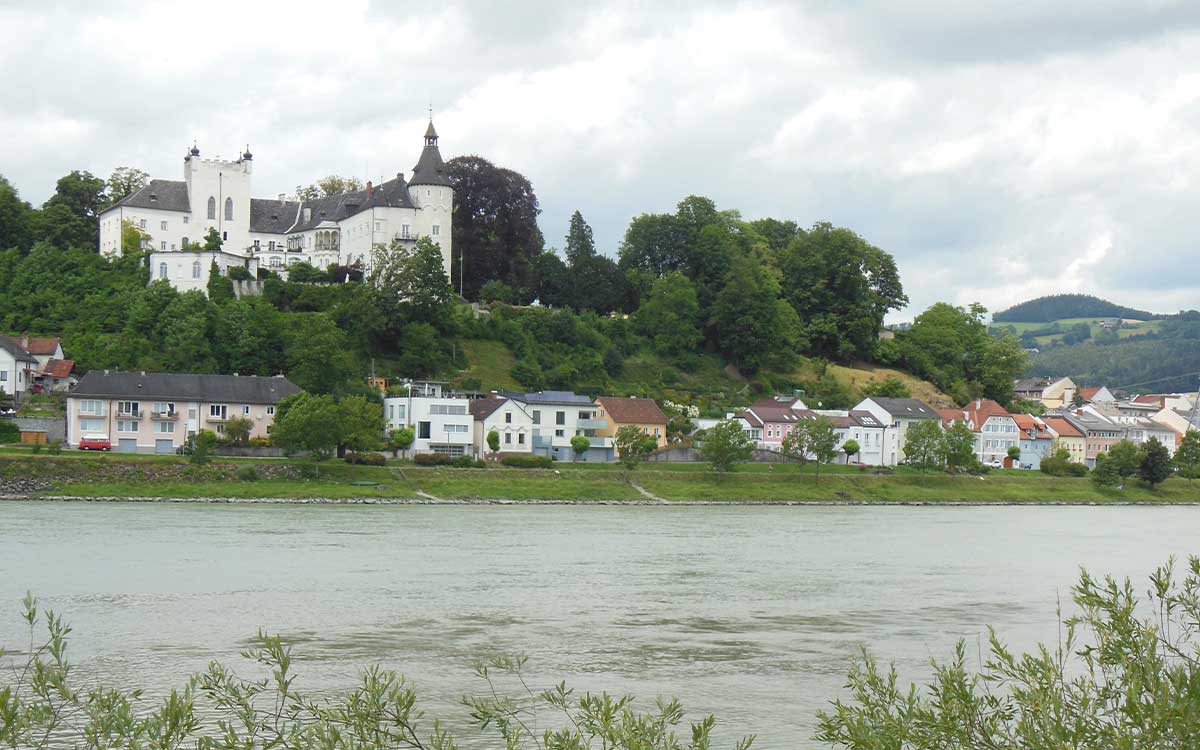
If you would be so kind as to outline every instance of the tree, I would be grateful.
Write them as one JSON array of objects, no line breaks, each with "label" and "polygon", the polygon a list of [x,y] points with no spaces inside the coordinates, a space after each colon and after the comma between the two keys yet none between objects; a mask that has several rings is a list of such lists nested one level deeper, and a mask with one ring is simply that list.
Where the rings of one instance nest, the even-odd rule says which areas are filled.
[{"label": "tree", "polygon": [[287,373],[292,381],[305,390],[316,393],[329,393],[342,387],[352,379],[355,368],[354,360],[348,350],[347,336],[323,313],[290,314],[286,319],[288,327],[284,335],[284,358],[287,364]]},{"label": "tree", "polygon": [[796,314],[786,303],[778,299],[779,285],[763,265],[750,257],[741,257],[734,260],[725,281],[724,287],[717,296],[712,308],[710,323],[715,331],[719,348],[743,370],[753,372],[768,364],[774,358],[793,356],[799,339]]},{"label": "tree", "polygon": [[224,435],[231,445],[238,446],[244,446],[248,444],[253,426],[253,422],[248,417],[232,417],[226,423],[224,429]]},{"label": "tree", "polygon": [[870,381],[862,390],[862,397],[908,398],[912,395],[910,390],[906,384],[895,376],[889,376],[879,381]]},{"label": "tree", "polygon": [[493,453],[498,453],[500,448],[500,443],[501,437],[498,431],[493,429],[488,432],[486,438],[489,449]]},{"label": "tree", "polygon": [[210,265],[208,279],[206,287],[209,300],[218,305],[222,305],[235,299],[232,281],[226,276],[222,274],[215,258]]},{"label": "tree", "polygon": [[207,252],[217,252],[222,251],[223,241],[219,232],[214,228],[210,227],[205,234],[203,244],[200,249]]},{"label": "tree", "polygon": [[461,272],[463,292],[468,299],[476,299],[483,284],[494,278],[518,289],[530,289],[533,262],[543,252],[544,240],[536,221],[540,211],[537,197],[529,180],[515,171],[499,167],[478,156],[452,158],[447,164],[447,171],[454,190],[452,275]]},{"label": "tree", "polygon": [[487,303],[498,302],[506,304],[516,304],[518,301],[518,292],[503,282],[493,279],[484,284],[480,290],[479,297],[479,301]]},{"label": "tree", "polygon": [[18,191],[0,174],[0,251],[12,248],[27,251],[32,243],[30,227],[33,211],[29,203],[21,200]]},{"label": "tree", "polygon": [[596,256],[596,251],[592,229],[583,218],[580,211],[576,210],[572,215],[569,222],[569,227],[565,242],[565,253],[567,264],[571,266],[577,266],[582,259]]},{"label": "tree", "polygon": [[797,422],[784,438],[780,446],[780,452],[789,458],[803,464],[807,462],[810,450],[809,443],[809,435],[806,422]]},{"label": "tree", "polygon": [[411,377],[432,377],[447,367],[449,360],[446,341],[433,326],[427,323],[412,323],[402,329],[399,342],[401,354],[398,360],[398,366],[405,375]]},{"label": "tree", "polygon": [[845,454],[846,458],[846,463],[849,464],[852,457],[860,452],[861,447],[857,441],[853,439],[847,439],[842,446],[842,450]]},{"label": "tree", "polygon": [[945,430],[942,441],[942,451],[941,460],[952,473],[960,469],[973,467],[978,461],[975,453],[976,435],[966,423],[961,421],[955,421],[950,427]]},{"label": "tree", "polygon": [[1171,475],[1171,457],[1167,448],[1156,438],[1151,438],[1144,446],[1142,459],[1138,469],[1138,477],[1153,487],[1165,481]]},{"label": "tree", "polygon": [[905,306],[907,302],[893,257],[867,242],[851,230],[820,223],[796,237],[778,259],[785,299],[789,302],[803,322],[803,334],[811,351],[820,355],[844,360],[856,357],[869,358],[877,346],[879,329],[887,312]]},{"label": "tree", "polygon": [[77,247],[92,250],[98,247],[99,233],[98,217],[101,210],[106,205],[105,182],[86,171],[76,170],[57,180],[55,194],[48,199],[43,207],[41,226],[43,237],[49,238],[48,231],[70,229],[65,235],[60,235],[59,247]]},{"label": "tree", "polygon": [[645,299],[634,317],[638,331],[652,341],[656,352],[666,357],[676,357],[696,352],[703,338],[700,328],[700,310],[694,286],[682,273],[672,272],[655,281],[649,295]]},{"label": "tree", "polygon": [[[572,304],[571,293],[572,295],[571,277],[569,271],[560,257],[551,249],[540,254],[533,260],[531,285],[534,298],[544,306],[553,307],[566,307]],[[514,301],[516,293],[513,289]]]},{"label": "tree", "polygon": [[1009,459],[1019,468],[1019,463],[1021,455],[1021,447],[1014,445],[1008,448],[1006,452]]},{"label": "tree", "polygon": [[338,449],[356,452],[374,451],[381,448],[383,443],[384,425],[383,411],[379,403],[368,399],[363,396],[349,396],[338,401],[338,423],[335,429],[338,439]]},{"label": "tree", "polygon": [[1200,431],[1189,429],[1184,436],[1173,458],[1173,462],[1180,474],[1190,480],[1195,478],[1200,468]]},{"label": "tree", "polygon": [[578,461],[580,456],[586,454],[590,447],[590,442],[587,437],[579,435],[571,437],[570,444],[572,449],[574,461]]},{"label": "tree", "polygon": [[339,421],[343,415],[333,396],[302,392],[286,398],[280,404],[274,421],[269,430],[272,442],[285,450],[289,456],[301,452],[308,452],[313,461],[318,463],[330,457],[339,445],[340,437]]},{"label": "tree", "polygon": [[300,283],[322,283],[330,281],[328,273],[317,268],[306,262],[298,262],[287,267],[287,278],[289,282]]},{"label": "tree", "polygon": [[106,182],[104,201],[106,208],[116,204],[145,187],[149,174],[141,170],[130,167],[120,166],[115,169]]},{"label": "tree", "polygon": [[736,464],[750,459],[753,455],[754,443],[744,429],[739,421],[730,419],[720,422],[707,430],[701,448],[701,455],[706,462],[710,463],[719,480],[725,473],[734,469]]},{"label": "tree", "polygon": [[1123,481],[1137,473],[1142,461],[1142,450],[1138,445],[1129,440],[1125,439],[1116,443],[1109,448],[1105,458],[1106,462],[1113,462],[1117,474]]},{"label": "tree", "polygon": [[1108,460],[1106,456],[1102,454],[1097,456],[1095,467],[1089,476],[1092,483],[1099,487],[1107,487],[1116,486],[1121,483],[1121,477],[1118,462]]},{"label": "tree", "polygon": [[388,446],[393,452],[393,457],[396,457],[399,452],[406,451],[410,448],[415,439],[415,431],[410,427],[402,427],[391,432]]},{"label": "tree", "polygon": [[210,461],[210,452],[217,443],[217,435],[210,430],[201,430],[193,434],[189,435],[185,443],[184,450],[189,458],[189,462],[194,465],[207,465]]},{"label": "tree", "polygon": [[918,316],[909,330],[897,332],[897,341],[903,362],[914,374],[931,381],[962,403],[981,396],[1006,404],[1011,403],[1014,381],[1026,368],[1027,360],[1018,340],[1008,334],[998,339],[989,334],[984,321],[988,311],[977,303],[965,308],[937,302]]},{"label": "tree", "polygon": [[942,445],[943,433],[939,421],[932,419],[924,419],[908,425],[905,431],[903,449],[906,462],[911,465],[923,471],[940,466],[943,454]]},{"label": "tree", "polygon": [[380,250],[375,253],[370,282],[377,291],[377,299],[387,318],[396,321],[413,321],[445,326],[450,317],[449,308],[453,294],[445,270],[441,247],[428,237],[423,237],[412,247],[398,239],[386,250]]},{"label": "tree", "polygon": [[838,436],[832,423],[825,416],[820,416],[804,424],[804,429],[808,436],[808,448],[815,458],[817,477],[819,481],[820,465],[832,462],[838,451]]},{"label": "tree", "polygon": [[627,472],[633,472],[641,462],[657,448],[657,440],[652,436],[648,435],[641,429],[633,425],[625,425],[618,429],[614,443],[618,459],[622,464]]},{"label": "tree", "polygon": [[121,233],[121,252],[123,256],[141,258],[150,242],[150,235],[138,227],[133,220],[126,219],[122,222]]}]

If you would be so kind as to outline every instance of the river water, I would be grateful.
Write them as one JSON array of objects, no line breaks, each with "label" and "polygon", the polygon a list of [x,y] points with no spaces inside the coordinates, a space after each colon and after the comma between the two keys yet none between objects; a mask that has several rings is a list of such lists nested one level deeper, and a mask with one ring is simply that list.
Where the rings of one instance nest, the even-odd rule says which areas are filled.
[{"label": "river water", "polygon": [[457,698],[480,687],[470,668],[473,658],[490,653],[526,653],[533,684],[546,687],[562,679],[579,689],[636,693],[648,708],[655,694],[678,695],[689,714],[716,713],[722,740],[757,732],[762,747],[811,747],[815,712],[840,693],[848,661],[861,645],[889,659],[908,677],[923,677],[929,658],[947,656],[957,638],[981,644],[989,623],[1018,648],[1057,639],[1056,601],[1067,601],[1079,567],[1136,578],[1140,592],[1147,573],[1169,556],[1200,552],[1200,509],[1109,507],[769,507],[292,506],[36,503],[0,502],[0,645],[24,643],[18,600],[28,588],[74,625],[70,652],[85,675],[161,693],[215,658],[242,666],[239,654],[259,627],[280,633],[294,642],[301,690],[319,691],[349,687],[359,669],[373,663],[399,670],[415,683],[429,714],[466,719]]}]

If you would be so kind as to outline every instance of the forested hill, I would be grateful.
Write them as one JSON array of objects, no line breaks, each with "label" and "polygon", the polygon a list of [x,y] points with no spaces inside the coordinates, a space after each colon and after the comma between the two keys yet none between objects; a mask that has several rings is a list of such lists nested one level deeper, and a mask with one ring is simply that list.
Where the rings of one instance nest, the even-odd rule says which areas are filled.
[{"label": "forested hill", "polygon": [[1041,297],[1021,303],[1005,310],[994,313],[992,322],[1001,323],[1045,323],[1070,318],[1109,317],[1136,320],[1149,320],[1161,317],[1152,313],[1125,307],[1091,295],[1077,294],[1062,294]]}]

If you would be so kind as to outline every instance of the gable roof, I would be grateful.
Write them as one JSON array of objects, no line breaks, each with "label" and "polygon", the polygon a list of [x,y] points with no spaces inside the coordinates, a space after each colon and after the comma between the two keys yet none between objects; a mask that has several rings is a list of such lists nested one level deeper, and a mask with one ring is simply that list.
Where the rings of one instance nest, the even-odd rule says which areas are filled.
[{"label": "gable roof", "polygon": [[509,400],[495,395],[490,395],[482,399],[475,399],[470,401],[468,407],[469,413],[477,420],[485,420]]},{"label": "gable roof", "polygon": [[201,374],[122,372],[109,372],[93,370],[83,376],[70,397],[159,399],[256,404],[276,404],[285,397],[298,393],[301,389],[282,376],[271,377]]},{"label": "gable roof", "polygon": [[58,359],[50,358],[42,369],[40,373],[56,378],[66,378],[70,376],[74,368],[74,360],[66,359]]},{"label": "gable roof", "polygon": [[22,336],[17,340],[29,354],[36,355],[52,355],[57,351],[61,344],[60,338],[43,338]]},{"label": "gable roof", "polygon": [[939,412],[923,402],[914,398],[899,398],[877,397],[873,396],[869,399],[894,417],[901,417],[913,419],[939,419]]},{"label": "gable roof", "polygon": [[21,345],[20,341],[12,337],[0,335],[0,348],[10,353],[16,361],[36,364],[37,360]]},{"label": "gable roof", "polygon": [[119,207],[147,208],[171,211],[190,212],[190,205],[186,182],[173,180],[151,179],[143,188],[131,194],[108,209],[105,213]]},{"label": "gable roof", "polygon": [[[370,191],[365,189],[321,198],[314,201],[306,201],[297,205],[297,216],[295,225],[289,231],[304,231],[315,228],[324,222],[338,222],[369,209],[377,207],[408,208],[415,208],[403,177],[398,174],[395,178],[372,187]],[[309,210],[307,221],[303,212]]]},{"label": "gable roof", "polygon": [[1036,377],[1016,380],[1014,384],[1014,391],[1023,393],[1040,392],[1058,380],[1048,377]]},{"label": "gable roof", "polygon": [[1044,417],[1043,421],[1060,436],[1065,437],[1084,437],[1084,433],[1064,418],[1060,417]]},{"label": "gable roof", "polygon": [[286,234],[299,218],[300,201],[284,201],[252,198],[250,202],[250,231],[258,233],[281,234]]},{"label": "gable roof", "polygon": [[629,424],[667,424],[667,418],[653,399],[645,398],[598,397],[597,400],[614,422]]}]

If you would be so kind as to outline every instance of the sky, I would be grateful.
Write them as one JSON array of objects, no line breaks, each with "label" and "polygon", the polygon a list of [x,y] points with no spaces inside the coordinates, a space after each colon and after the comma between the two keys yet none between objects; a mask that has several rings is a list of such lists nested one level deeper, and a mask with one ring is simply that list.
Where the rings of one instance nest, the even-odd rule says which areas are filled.
[{"label": "sky", "polygon": [[116,165],[136,166],[159,178],[182,179],[182,157],[194,138],[205,156],[235,156],[247,143],[254,154],[254,193],[267,198],[333,173],[377,180],[412,171],[431,106],[444,158],[474,153],[529,177],[540,199],[546,244],[561,248],[571,212],[581,210],[602,252],[615,255],[630,219],[641,213],[668,212],[688,194],[704,195],[750,219],[769,217],[849,227],[896,258],[911,305],[890,318],[906,320],[934,302],[981,303],[994,311],[1041,294],[1081,291],[1159,313],[1200,307],[1200,259],[1194,222],[1200,215],[1200,2],[1091,0],[964,2],[958,0],[762,2],[440,0],[436,3],[340,1],[161,3],[0,0],[0,171],[36,206],[51,194],[57,178],[76,168],[106,177]]}]

